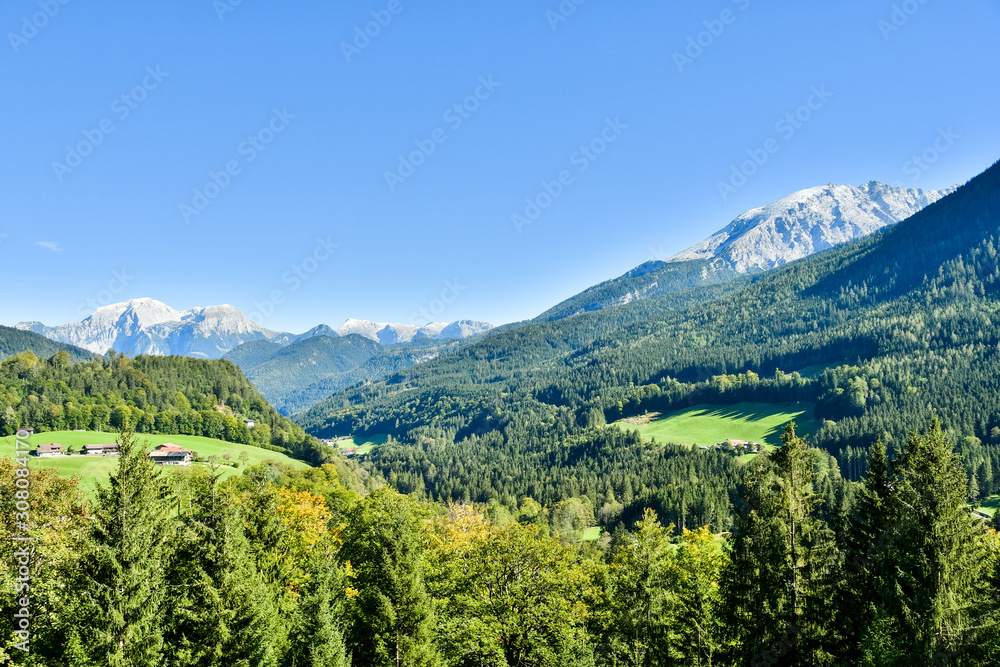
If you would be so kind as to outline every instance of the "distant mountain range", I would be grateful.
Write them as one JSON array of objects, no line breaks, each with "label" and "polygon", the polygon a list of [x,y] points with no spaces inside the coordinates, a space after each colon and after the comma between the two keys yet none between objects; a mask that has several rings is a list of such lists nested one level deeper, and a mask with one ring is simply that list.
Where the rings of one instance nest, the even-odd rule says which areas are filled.
[{"label": "distant mountain range", "polygon": [[535,321],[548,321],[696,287],[724,282],[745,275],[755,274],[871,234],[905,219],[949,194],[955,190],[931,191],[898,188],[872,181],[858,187],[833,184],[801,190],[769,205],[747,211],[702,242],[665,260],[652,260],[621,276],[595,286],[555,306],[538,317]]},{"label": "distant mountain range", "polygon": [[162,302],[149,298],[141,298],[102,307],[80,322],[53,327],[37,322],[23,322],[16,325],[17,329],[36,333],[56,342],[72,345],[103,355],[110,349],[134,355],[179,355],[215,359],[248,342],[265,341],[284,346],[321,336],[332,337],[358,334],[383,345],[407,342],[417,339],[449,339],[462,338],[491,329],[491,324],[462,320],[451,324],[435,323],[423,326],[373,322],[349,319],[337,331],[326,325],[320,325],[300,335],[273,331],[258,325],[234,307],[225,305],[179,311]]},{"label": "distant mountain range", "polygon": [[423,338],[446,339],[463,338],[492,329],[493,325],[483,322],[468,320],[460,320],[450,324],[435,322],[423,326],[374,322],[365,320],[349,319],[335,331],[341,336],[356,334],[383,344],[391,344],[409,342]]}]

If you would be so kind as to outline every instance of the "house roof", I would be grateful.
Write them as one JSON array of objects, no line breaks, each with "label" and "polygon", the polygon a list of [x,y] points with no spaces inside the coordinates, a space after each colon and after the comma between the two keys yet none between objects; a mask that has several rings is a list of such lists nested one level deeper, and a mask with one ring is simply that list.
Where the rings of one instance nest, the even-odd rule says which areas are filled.
[{"label": "house roof", "polygon": [[57,443],[52,443],[48,444],[41,444],[37,446],[37,450],[42,452],[46,452],[57,451],[61,450],[63,446]]},{"label": "house roof", "polygon": [[154,451],[173,452],[187,452],[191,453],[191,450],[186,449],[172,443],[165,443],[156,447]]}]

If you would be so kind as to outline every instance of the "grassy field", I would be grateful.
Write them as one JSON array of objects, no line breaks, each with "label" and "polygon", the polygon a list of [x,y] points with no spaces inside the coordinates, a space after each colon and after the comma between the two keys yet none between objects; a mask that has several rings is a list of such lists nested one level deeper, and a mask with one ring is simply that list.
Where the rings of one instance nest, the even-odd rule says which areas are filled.
[{"label": "grassy field", "polygon": [[979,511],[980,511],[993,517],[1000,506],[1000,495],[994,495],[981,501]]},{"label": "grassy field", "polygon": [[[220,471],[224,479],[240,472],[231,465],[238,463],[240,454],[246,452],[248,466],[269,460],[298,467],[309,467],[305,464],[283,454],[255,447],[195,436],[173,435],[152,435],[138,434],[139,442],[147,441],[149,450],[164,443],[172,443],[191,450],[203,457],[216,456],[222,467]],[[73,456],[37,458],[31,457],[30,466],[34,468],[54,468],[66,476],[79,475],[81,487],[85,495],[92,496],[98,481],[105,483],[118,462],[115,457]],[[85,444],[110,444],[116,441],[115,433],[91,432],[48,432],[31,436],[28,441],[33,448],[40,444],[58,443],[67,448],[72,447],[79,452]],[[14,452],[14,436],[2,439],[2,456],[12,456]],[[223,458],[227,452],[232,456],[228,462]]]},{"label": "grassy field", "polygon": [[600,526],[595,526],[584,530],[581,538],[583,542],[584,541],[595,541],[599,539],[601,535],[602,530]]},{"label": "grassy field", "polygon": [[708,446],[730,439],[758,442],[773,446],[779,446],[781,433],[785,424],[791,420],[797,423],[797,433],[804,436],[815,431],[819,424],[814,418],[812,405],[805,403],[788,403],[776,404],[746,402],[727,406],[699,404],[679,411],[659,415],[643,424],[643,419],[632,419],[615,422],[620,428],[637,429],[645,440],[656,438],[656,442]]},{"label": "grassy field", "polygon": [[342,451],[346,449],[355,448],[356,450],[355,454],[360,455],[367,454],[376,447],[385,443],[388,439],[388,435],[384,434],[380,434],[372,436],[354,436],[337,440],[337,448]]}]

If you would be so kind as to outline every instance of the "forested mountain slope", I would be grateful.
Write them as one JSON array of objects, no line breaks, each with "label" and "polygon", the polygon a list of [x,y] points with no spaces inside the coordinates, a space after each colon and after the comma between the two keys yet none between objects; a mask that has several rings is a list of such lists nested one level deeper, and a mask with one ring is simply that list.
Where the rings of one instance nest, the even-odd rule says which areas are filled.
[{"label": "forested mountain slope", "polygon": [[433,339],[425,337],[407,343],[383,345],[359,334],[332,337],[321,335],[302,339],[285,347],[266,341],[254,341],[243,344],[224,357],[239,366],[270,403],[283,414],[288,415],[307,408],[343,389],[359,383],[382,380],[392,374],[457,348],[466,343],[465,339]]},{"label": "forested mountain slope", "polygon": [[88,360],[94,355],[90,352],[71,345],[55,342],[39,334],[0,325],[0,360],[24,352],[32,352],[39,356],[51,356],[62,350],[67,351],[73,360]]},{"label": "forested mountain slope", "polygon": [[620,277],[598,284],[542,313],[534,321],[551,321],[583,313],[626,304],[695,287],[713,285],[731,280],[741,275],[727,267],[714,265],[711,261],[703,259],[667,263],[659,261],[647,262]]},{"label": "forested mountain slope", "polygon": [[[983,460],[1000,440],[1000,337],[992,324],[1000,317],[997,291],[1000,286],[1000,165],[995,165],[951,195],[897,225],[860,241],[807,258],[753,279],[692,290],[554,322],[534,324],[506,331],[396,376],[388,382],[345,392],[301,415],[298,421],[315,434],[386,433],[428,452],[437,444],[488,439],[526,449],[588,433],[588,428],[618,416],[698,402],[729,403],[747,399],[813,401],[824,424],[812,441],[848,462],[854,448],[866,448],[883,432],[898,443],[912,426],[936,412],[956,435],[977,438]],[[832,366],[813,380],[788,373],[818,364]],[[388,451],[376,455],[376,464],[392,467]]]},{"label": "forested mountain slope", "polygon": [[[329,449],[271,407],[235,365],[224,360],[211,361],[180,357],[140,356],[130,360],[122,355],[73,364],[68,353],[63,351],[47,359],[40,359],[29,351],[0,362],[0,435],[10,435],[18,428],[32,427],[37,432],[61,430],[111,430],[130,427],[141,433],[198,435],[279,450],[311,463],[321,463],[327,458]],[[254,426],[248,427],[245,420],[253,420]]]}]

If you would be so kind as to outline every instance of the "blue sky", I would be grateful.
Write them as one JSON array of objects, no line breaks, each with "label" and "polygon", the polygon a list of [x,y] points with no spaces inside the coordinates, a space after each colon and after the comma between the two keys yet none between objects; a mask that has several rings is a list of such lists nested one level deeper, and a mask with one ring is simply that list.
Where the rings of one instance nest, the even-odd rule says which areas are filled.
[{"label": "blue sky", "polygon": [[[697,242],[745,210],[813,185],[879,180],[928,189],[963,182],[1000,158],[1000,47],[1000,6],[996,1],[874,0],[831,3],[747,0],[701,2],[528,0],[478,3],[437,0],[266,3],[259,0],[188,0],[148,3],[9,0],[0,10],[0,132],[0,244],[6,264],[0,323],[37,320],[56,325],[83,318],[92,305],[148,295],[180,309],[229,302],[274,329],[297,331],[351,317],[400,322],[470,318],[500,323],[529,318],[586,287]],[[719,184],[771,138],[779,148],[740,187],[720,193]],[[805,122],[778,123],[810,102]],[[910,159],[927,151],[936,160],[919,166]]]}]

